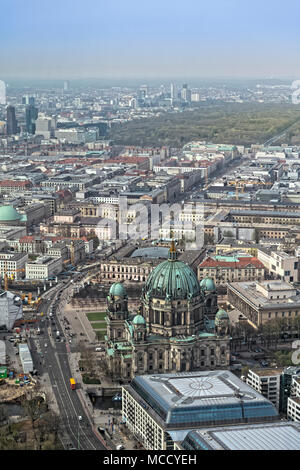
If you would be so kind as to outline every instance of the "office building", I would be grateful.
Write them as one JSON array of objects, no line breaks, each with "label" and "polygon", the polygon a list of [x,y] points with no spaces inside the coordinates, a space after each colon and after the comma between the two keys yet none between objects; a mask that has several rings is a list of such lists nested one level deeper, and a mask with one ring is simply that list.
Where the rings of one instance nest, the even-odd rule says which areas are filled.
[{"label": "office building", "polygon": [[33,106],[34,105],[30,105],[26,107],[26,131],[30,134],[35,134],[36,126],[36,124],[35,123],[38,117],[38,109]]},{"label": "office building", "polygon": [[181,450],[196,451],[208,450],[212,451],[219,450],[251,450],[255,451],[288,450],[300,450],[300,424],[284,422],[276,422],[274,423],[268,423],[258,424],[203,428],[189,433],[181,443],[175,443],[174,450]]},{"label": "office building", "polygon": [[9,279],[15,280],[13,279],[18,280],[24,277],[25,268],[25,264],[28,259],[28,255],[23,253],[18,253],[10,252],[6,253],[0,252],[0,273],[2,280],[6,274]]},{"label": "office building", "polygon": [[35,98],[31,96],[27,95],[26,95],[22,97],[22,104],[25,105],[34,106],[35,102]]},{"label": "office building", "polygon": [[191,101],[191,90],[189,89],[187,84],[184,84],[180,92],[180,97],[181,101],[188,103],[192,102]]},{"label": "office building", "polygon": [[281,380],[282,368],[278,368],[268,369],[265,368],[261,369],[250,369],[246,378],[246,383],[260,393],[266,398],[272,402],[276,407],[279,411],[280,402]]},{"label": "office building", "polygon": [[298,290],[290,284],[286,282],[278,280],[263,281],[259,282],[255,281],[235,282],[228,284],[228,302],[243,313],[254,325],[258,326],[264,324],[271,319],[278,318],[286,318],[288,322],[300,314],[300,294]]},{"label": "office building", "polygon": [[257,257],[261,261],[268,271],[270,273],[284,281],[291,282],[298,282],[299,278],[299,260],[298,256],[292,255],[281,251],[277,251],[271,250],[267,248],[259,248]]},{"label": "office building", "polygon": [[284,369],[281,378],[280,404],[280,411],[283,413],[288,413],[289,397],[294,398],[294,402],[297,402],[299,398],[297,391],[298,389],[294,387],[294,378],[299,380],[300,374],[300,366],[290,366],[285,368]]},{"label": "office building", "polygon": [[292,378],[290,393],[290,395],[287,400],[287,417],[292,420],[295,421],[300,422],[300,375],[293,375]]},{"label": "office building", "polygon": [[49,256],[42,256],[31,262],[26,264],[26,279],[31,280],[45,280],[53,278],[59,274],[62,270],[62,258],[53,257]]},{"label": "office building", "polygon": [[122,414],[123,420],[131,431],[139,440],[147,450],[166,450],[174,448],[174,442],[182,442],[190,431],[209,426],[249,425],[253,423],[270,423],[278,420],[278,414],[273,404],[226,369],[217,371],[187,372],[172,374],[160,374],[139,376],[134,378],[131,383],[122,387]]},{"label": "office building", "polygon": [[52,118],[39,114],[35,124],[36,124],[35,135],[40,135],[44,137],[44,139],[49,139],[53,137],[53,125]]},{"label": "office building", "polygon": [[4,81],[0,80],[0,105],[6,105],[6,86]]},{"label": "office building", "polygon": [[264,278],[264,265],[256,258],[246,254],[242,255],[235,254],[231,256],[218,255],[207,257],[198,267],[198,279],[208,276],[212,278],[217,285],[225,285],[229,282],[242,281],[262,281]]},{"label": "office building", "polygon": [[18,127],[15,112],[15,108],[12,106],[8,106],[7,109],[7,118],[6,131],[7,135],[14,135],[18,133]]},{"label": "office building", "polygon": [[61,141],[77,144],[82,144],[86,142],[87,134],[85,130],[86,129],[78,128],[71,128],[67,129],[59,129],[55,131],[55,137]]}]

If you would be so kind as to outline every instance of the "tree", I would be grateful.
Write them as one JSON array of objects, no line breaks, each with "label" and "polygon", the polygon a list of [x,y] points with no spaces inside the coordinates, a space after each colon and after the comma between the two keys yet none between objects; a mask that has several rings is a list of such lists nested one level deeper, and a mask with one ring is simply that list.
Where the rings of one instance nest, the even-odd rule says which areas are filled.
[{"label": "tree", "polygon": [[35,433],[35,437],[37,445],[40,451],[42,442],[43,444],[49,436],[53,435],[54,440],[53,441],[53,448],[57,448],[59,441],[58,435],[61,428],[61,418],[56,414],[50,411],[43,416],[43,418],[39,420],[36,426]]},{"label": "tree", "polygon": [[8,416],[4,405],[1,405],[0,408],[0,425],[2,425],[7,422]]},{"label": "tree", "polygon": [[86,347],[84,342],[80,340],[79,347],[79,351],[81,354],[81,358],[84,363],[85,368],[88,376],[93,376],[95,375],[95,356],[94,351],[91,350]]},{"label": "tree", "polygon": [[47,408],[47,406],[44,400],[38,392],[38,388],[32,389],[32,388],[27,390],[26,394],[22,397],[21,401],[21,405],[23,408],[26,414],[30,419],[33,430],[34,428],[35,422],[41,415],[41,414],[45,412]]},{"label": "tree", "polygon": [[90,232],[87,236],[88,241],[89,240],[93,240],[93,250],[96,250],[99,245],[100,241],[99,243],[99,238],[97,236],[94,232]]},{"label": "tree", "polygon": [[254,239],[257,244],[259,243],[260,237],[260,232],[258,228],[255,228],[254,235]]},{"label": "tree", "polygon": [[247,377],[249,370],[250,369],[249,366],[244,366],[246,367],[243,367],[241,371],[241,375]]}]

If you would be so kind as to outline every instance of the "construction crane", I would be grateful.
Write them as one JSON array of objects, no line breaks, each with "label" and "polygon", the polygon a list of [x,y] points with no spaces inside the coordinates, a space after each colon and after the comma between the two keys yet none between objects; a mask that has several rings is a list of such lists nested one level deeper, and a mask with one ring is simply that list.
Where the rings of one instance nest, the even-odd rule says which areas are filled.
[{"label": "construction crane", "polygon": [[260,186],[268,185],[272,185],[272,183],[271,182],[267,182],[248,180],[243,180],[237,179],[235,180],[227,182],[229,183],[227,184],[232,185],[236,187],[236,192],[235,197],[236,195],[236,200],[239,200],[239,191],[241,188],[241,192],[244,193],[246,184],[247,185],[262,185]]},{"label": "construction crane", "polygon": [[63,264],[67,265],[68,262],[69,264],[69,261],[72,266],[75,266],[75,248],[74,243],[72,240],[70,247],[70,258],[64,261]]},{"label": "construction crane", "polygon": [[25,271],[25,268],[18,269],[14,269],[12,270],[13,272],[8,277],[7,270],[7,266],[5,262],[4,273],[4,290],[8,292],[9,280],[14,280],[15,278],[15,273],[21,271]]}]

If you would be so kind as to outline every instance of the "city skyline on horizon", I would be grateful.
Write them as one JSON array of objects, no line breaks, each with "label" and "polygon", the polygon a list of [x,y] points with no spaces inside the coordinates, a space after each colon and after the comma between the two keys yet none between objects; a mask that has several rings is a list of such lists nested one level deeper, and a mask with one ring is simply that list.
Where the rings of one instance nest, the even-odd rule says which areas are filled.
[{"label": "city skyline on horizon", "polygon": [[294,0],[287,0],[284,10],[280,1],[268,1],[263,4],[255,0],[249,6],[240,4],[237,0],[230,0],[225,3],[220,0],[213,0],[208,4],[203,1],[187,0],[184,5],[177,0],[167,0],[163,3],[153,0],[151,7],[141,6],[137,0],[131,0],[125,4],[115,0],[108,5],[101,1],[87,0],[84,5],[78,0],[53,1],[41,7],[37,0],[30,0],[25,5],[19,0],[14,0],[2,7],[3,16],[6,20],[0,32],[0,40],[3,46],[0,51],[1,79],[91,79],[164,79],[172,77],[181,79],[185,77],[209,79],[215,77],[234,79],[298,78],[300,74],[299,55],[299,33],[297,21],[300,5]]}]

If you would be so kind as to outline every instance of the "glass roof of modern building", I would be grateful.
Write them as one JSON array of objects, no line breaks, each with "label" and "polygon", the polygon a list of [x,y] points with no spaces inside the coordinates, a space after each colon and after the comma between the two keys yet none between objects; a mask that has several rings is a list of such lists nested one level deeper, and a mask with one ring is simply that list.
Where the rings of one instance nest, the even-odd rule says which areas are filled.
[{"label": "glass roof of modern building", "polygon": [[201,372],[190,372],[173,374],[137,376],[128,387],[134,391],[164,422],[168,426],[182,427],[193,426],[197,423],[237,422],[241,422],[247,419],[251,420],[268,418],[272,419],[276,418],[278,414],[273,404],[229,371],[205,371]]},{"label": "glass roof of modern building", "polygon": [[131,257],[135,257],[150,258],[154,259],[156,258],[167,259],[169,255],[169,248],[167,247],[147,247],[145,248],[140,248],[136,250],[132,253]]},{"label": "glass roof of modern building", "polygon": [[[300,423],[280,422],[275,422],[271,423],[243,425],[213,428],[205,428],[194,431],[190,431],[185,437],[182,443],[183,448],[189,450],[269,450],[300,450]],[[179,434],[172,437],[180,437]]]}]

